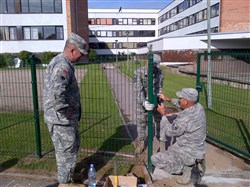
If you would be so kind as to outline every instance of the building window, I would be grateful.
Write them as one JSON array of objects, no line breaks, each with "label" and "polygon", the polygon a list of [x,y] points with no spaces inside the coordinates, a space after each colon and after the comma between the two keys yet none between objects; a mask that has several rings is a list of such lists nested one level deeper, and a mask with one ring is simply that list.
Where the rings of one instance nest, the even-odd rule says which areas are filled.
[{"label": "building window", "polygon": [[219,15],[219,4],[214,4],[216,5],[211,6],[211,18],[215,17]]},{"label": "building window", "polygon": [[15,27],[11,27],[5,26],[7,27],[0,27],[0,40],[17,40],[17,28]]},{"label": "building window", "polygon": [[29,9],[28,0],[21,0],[21,12],[24,13],[28,13],[29,11]]},{"label": "building window", "polygon": [[41,7],[42,9],[41,4],[41,0],[38,0],[34,1],[29,1],[29,12],[32,13],[41,13],[42,12],[41,9],[42,11]]},{"label": "building window", "polygon": [[18,13],[62,13],[62,0],[1,0],[0,3],[0,13],[11,13],[9,14]]},{"label": "building window", "polygon": [[53,0],[43,0],[42,3],[42,12],[47,13],[53,13],[54,11],[54,6],[50,6],[54,4]]},{"label": "building window", "polygon": [[37,26],[33,26],[31,27],[23,27],[23,39],[26,40],[62,40],[64,39],[63,28],[62,26],[41,26],[35,27]]}]

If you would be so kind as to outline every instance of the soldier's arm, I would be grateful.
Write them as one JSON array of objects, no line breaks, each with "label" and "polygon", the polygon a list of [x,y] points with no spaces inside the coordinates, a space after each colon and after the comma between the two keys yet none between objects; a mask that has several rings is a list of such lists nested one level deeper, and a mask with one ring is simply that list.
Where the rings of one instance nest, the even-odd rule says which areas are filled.
[{"label": "soldier's arm", "polygon": [[53,92],[55,101],[55,106],[54,106],[56,111],[63,112],[62,109],[69,107],[69,105],[67,101],[67,87],[69,83],[70,75],[70,73],[67,67],[63,66],[59,67],[57,67],[54,69],[53,76],[54,84],[54,88]]}]

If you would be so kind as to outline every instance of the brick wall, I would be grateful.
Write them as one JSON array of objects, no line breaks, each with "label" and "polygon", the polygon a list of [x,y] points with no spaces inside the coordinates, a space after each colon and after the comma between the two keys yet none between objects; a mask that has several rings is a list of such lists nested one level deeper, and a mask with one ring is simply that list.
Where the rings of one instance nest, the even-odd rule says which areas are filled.
[{"label": "brick wall", "polygon": [[250,30],[250,1],[248,0],[221,0],[221,4],[220,27],[220,32],[230,32],[245,31]]},{"label": "brick wall", "polygon": [[88,26],[88,5],[87,0],[78,0],[70,1],[72,0],[68,0],[66,1],[67,21],[67,26],[68,28],[67,33],[75,32],[83,38],[84,38],[87,43],[89,43]]},{"label": "brick wall", "polygon": [[168,51],[163,51],[162,54],[162,61],[165,62],[196,62],[197,58],[197,53],[200,51],[192,50],[166,50]]}]

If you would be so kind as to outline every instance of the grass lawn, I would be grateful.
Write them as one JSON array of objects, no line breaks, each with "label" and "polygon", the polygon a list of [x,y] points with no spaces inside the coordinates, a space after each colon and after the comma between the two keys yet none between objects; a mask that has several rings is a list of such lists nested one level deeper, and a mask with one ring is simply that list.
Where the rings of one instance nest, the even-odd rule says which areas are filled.
[{"label": "grass lawn", "polygon": [[[131,154],[135,151],[125,128],[116,103],[113,97],[111,89],[106,76],[99,64],[91,64],[81,66],[88,70],[80,85],[82,109],[82,115],[80,124],[81,142],[81,150],[79,153],[79,162],[87,155],[90,160],[94,154],[93,150],[111,151]],[[207,120],[207,134],[236,148],[244,152],[249,152],[250,107],[249,90],[243,90],[213,83],[212,87],[213,93],[213,107],[210,111],[206,106],[206,96],[205,91],[207,86],[204,82],[203,91],[200,95],[200,101],[206,110]],[[27,155],[33,158],[36,154],[35,133],[33,113],[21,113],[0,113],[0,162],[3,168],[7,168],[16,164],[18,168],[23,169],[55,171],[55,161],[53,157],[45,157],[40,160],[36,159],[27,160]],[[191,87],[195,88],[196,78],[179,74],[175,74],[170,72],[167,67],[162,67],[165,76],[163,89],[164,94],[170,97],[176,97],[175,92],[185,87]],[[43,121],[43,116],[41,113],[40,118],[42,153],[47,153],[53,149],[47,128]],[[120,70],[132,79],[134,70],[145,64],[144,60],[137,63],[130,62],[128,65],[125,60],[124,62],[119,62]],[[130,169],[130,165],[120,166],[120,171],[125,173]],[[110,160],[115,159],[120,159],[123,157],[112,155],[108,155]]]}]

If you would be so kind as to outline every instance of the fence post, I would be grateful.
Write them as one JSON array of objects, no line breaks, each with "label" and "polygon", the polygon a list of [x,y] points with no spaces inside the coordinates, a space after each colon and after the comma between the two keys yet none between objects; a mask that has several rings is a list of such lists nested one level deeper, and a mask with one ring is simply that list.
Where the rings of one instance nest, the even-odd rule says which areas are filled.
[{"label": "fence post", "polygon": [[[153,131],[152,122],[153,120],[152,113],[153,115],[152,111],[148,111],[148,169],[151,174],[152,172],[152,164],[151,160],[153,143]],[[148,60],[148,100],[150,103],[154,103],[153,98],[153,53],[149,53]]]},{"label": "fence post", "polygon": [[[198,92],[202,92],[202,84],[200,82],[200,65],[201,57],[201,53],[198,53],[197,58],[197,68],[196,72],[197,70],[196,81],[196,89]],[[198,97],[197,101],[199,102],[199,94]]]},{"label": "fence post", "polygon": [[32,53],[30,56],[31,71],[32,83],[32,94],[33,98],[34,116],[35,129],[36,137],[36,153],[39,158],[41,158],[41,140],[40,131],[39,116],[38,99],[37,87],[36,72],[36,64],[34,59],[34,55]]}]

